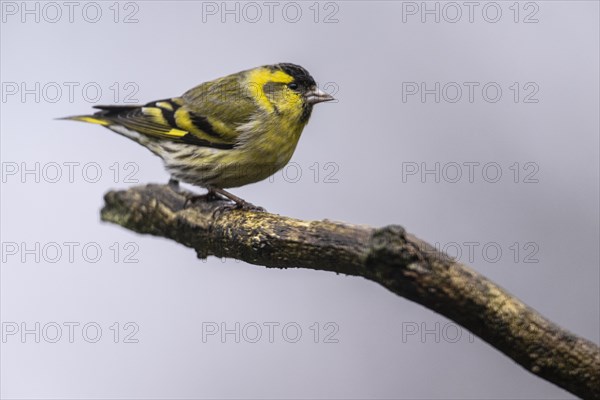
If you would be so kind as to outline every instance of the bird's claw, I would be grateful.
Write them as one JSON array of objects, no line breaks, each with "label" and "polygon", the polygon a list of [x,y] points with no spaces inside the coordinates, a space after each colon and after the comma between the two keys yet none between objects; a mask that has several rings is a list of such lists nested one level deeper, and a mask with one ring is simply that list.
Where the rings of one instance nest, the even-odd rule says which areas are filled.
[{"label": "bird's claw", "polygon": [[235,203],[235,209],[240,209],[246,211],[262,212],[266,212],[266,211],[263,207],[257,206],[251,203],[244,201],[240,203]]},{"label": "bird's claw", "polygon": [[213,218],[218,218],[222,213],[232,211],[238,210],[258,212],[267,212],[263,207],[256,206],[251,203],[245,201],[243,202],[235,202],[224,204],[218,207],[213,213]]},{"label": "bird's claw", "polygon": [[210,192],[208,193],[203,195],[187,194],[185,197],[183,208],[187,208],[195,203],[195,202],[200,201],[204,201],[208,202],[220,200],[227,200],[215,193]]},{"label": "bird's claw", "polygon": [[[184,193],[185,199],[183,206],[184,209],[200,200],[207,202],[220,201],[224,202],[228,200],[232,201],[232,203],[226,203],[219,206],[215,211],[215,213],[220,213],[225,211],[238,210],[261,212],[267,211],[262,207],[256,206],[248,202],[221,189],[217,189],[209,187],[207,193],[203,195],[199,195],[188,193]],[[175,191],[179,191],[179,185],[178,181],[171,179],[169,182],[169,186]]]}]

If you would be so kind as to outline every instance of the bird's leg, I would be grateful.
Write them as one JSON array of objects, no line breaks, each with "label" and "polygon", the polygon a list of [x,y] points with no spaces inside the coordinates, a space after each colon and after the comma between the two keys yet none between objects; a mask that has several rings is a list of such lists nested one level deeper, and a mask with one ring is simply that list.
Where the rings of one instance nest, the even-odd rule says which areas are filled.
[{"label": "bird's leg", "polygon": [[207,201],[224,200],[224,198],[217,193],[212,187],[209,187],[207,188],[208,192],[206,195],[206,197]]},{"label": "bird's leg", "polygon": [[228,199],[218,194],[212,187],[207,187],[208,192],[206,194],[200,195],[195,194],[187,192],[185,194],[186,199],[184,204],[184,208],[188,208],[187,207],[195,202],[200,200],[209,202],[212,201],[225,201]]},{"label": "bird's leg", "polygon": [[223,189],[218,188],[214,187],[209,187],[208,189],[209,191],[209,195],[214,195],[212,196],[220,195],[225,197],[233,201],[238,205],[249,204],[244,200],[234,195]]},{"label": "bird's leg", "polygon": [[[191,204],[198,200],[213,201],[222,201],[228,199],[234,202],[235,206],[224,205],[223,208],[229,208],[240,209],[264,212],[264,208],[256,206],[234,195],[223,189],[210,186],[205,187],[209,191],[204,195],[197,195],[189,193],[184,193],[185,197],[183,208],[187,208]],[[175,179],[171,178],[168,184],[171,189],[177,192],[180,192],[179,181]]]},{"label": "bird's leg", "polygon": [[212,193],[216,195],[217,194],[222,196],[231,200],[236,204],[235,208],[254,211],[264,212],[265,210],[264,208],[254,205],[244,200],[239,197],[234,195],[223,189],[214,187],[208,187],[209,195]]}]

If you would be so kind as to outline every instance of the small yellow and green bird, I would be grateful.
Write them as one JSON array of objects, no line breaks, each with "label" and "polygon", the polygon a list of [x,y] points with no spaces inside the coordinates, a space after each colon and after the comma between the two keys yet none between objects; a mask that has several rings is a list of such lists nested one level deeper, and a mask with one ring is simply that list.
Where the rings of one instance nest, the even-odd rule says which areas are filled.
[{"label": "small yellow and green bird", "polygon": [[303,130],[309,119],[314,104],[334,100],[332,96],[319,89],[309,72],[300,66],[289,63],[279,63],[243,71],[198,85],[178,97],[155,101],[142,105],[125,105],[95,106],[99,111],[92,115],[73,116],[64,118],[101,125],[129,138],[146,147],[163,160],[167,170],[171,175],[170,184],[177,187],[179,181],[206,188],[212,196],[219,194],[233,200],[239,207],[251,205],[223,189],[237,187],[265,179],[285,166],[292,156]]}]

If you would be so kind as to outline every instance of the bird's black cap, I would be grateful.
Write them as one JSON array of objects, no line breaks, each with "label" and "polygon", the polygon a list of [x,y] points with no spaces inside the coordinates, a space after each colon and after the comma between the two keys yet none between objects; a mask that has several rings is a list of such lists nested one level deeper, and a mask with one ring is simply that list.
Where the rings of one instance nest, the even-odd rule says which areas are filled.
[{"label": "bird's black cap", "polygon": [[315,81],[308,71],[304,68],[298,65],[290,63],[280,63],[275,65],[275,67],[280,69],[284,72],[288,74],[293,77],[295,82],[305,87],[309,87],[317,85]]}]

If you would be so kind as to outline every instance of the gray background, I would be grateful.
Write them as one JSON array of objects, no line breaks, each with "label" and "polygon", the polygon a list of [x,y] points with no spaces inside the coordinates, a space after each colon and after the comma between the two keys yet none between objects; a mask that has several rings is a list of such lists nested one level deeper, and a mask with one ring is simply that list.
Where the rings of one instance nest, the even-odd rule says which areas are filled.
[{"label": "gray background", "polygon": [[[598,2],[537,2],[527,10],[522,2],[518,24],[513,21],[512,2],[499,3],[503,15],[497,23],[485,22],[480,2],[471,24],[466,13],[456,24],[408,15],[403,23],[401,2],[340,1],[326,9],[322,2],[317,24],[310,2],[299,2],[303,17],[295,24],[283,19],[281,2],[270,23],[266,7],[258,22],[211,15],[203,22],[202,2],[136,2],[138,23],[122,23],[124,16],[135,9],[121,2],[118,24],[113,21],[112,2],[99,2],[103,15],[96,24],[83,20],[81,1],[70,23],[66,7],[56,23],[5,14],[1,29],[1,81],[33,88],[55,82],[65,89],[58,99],[49,85],[38,101],[32,96],[6,95],[1,104],[1,154],[4,170],[16,165],[46,167],[46,177],[8,175],[2,184],[1,231],[4,246],[1,274],[1,319],[5,326],[64,326],[57,344],[51,329],[36,344],[34,335],[10,335],[2,342],[1,395],[8,398],[569,398],[570,394],[532,375],[479,339],[470,340],[466,330],[455,343],[456,328],[449,321],[364,279],[306,270],[271,270],[231,260],[197,260],[193,251],[165,239],[144,236],[98,221],[105,191],[132,186],[123,176],[128,161],[140,167],[133,177],[140,183],[168,181],[160,160],[133,143],[101,127],[53,120],[57,117],[90,112],[92,104],[115,103],[110,86],[119,82],[118,102],[125,101],[125,84],[132,81],[139,90],[132,98],[142,102],[174,96],[203,81],[263,64],[285,61],[302,64],[340,100],[335,104],[318,105],[293,158],[303,177],[294,183],[294,171],[232,192],[275,213],[311,220],[325,218],[375,226],[395,223],[442,248],[460,244],[463,260],[557,323],[597,343],[599,339],[599,237]],[[465,176],[456,183],[417,175],[401,178],[407,162],[445,165],[498,162],[504,175],[497,183],[488,183],[477,168],[473,183]],[[481,82],[472,104],[464,97],[456,103],[402,96],[403,83]],[[279,322],[272,344],[265,329],[258,343],[213,336],[202,342],[202,322],[236,324]],[[64,253],[52,264],[53,253],[25,256],[6,251],[11,242],[33,249],[37,241],[41,247],[58,242]],[[63,166],[61,180],[52,184],[51,166],[79,161],[71,183]],[[481,86],[495,81],[504,91],[496,104],[481,98]],[[81,166],[92,161],[101,166],[102,178],[94,184],[83,179]],[[287,343],[280,328],[291,321],[303,328],[299,342]],[[91,321],[103,328],[99,342],[88,344],[80,330]],[[87,262],[80,252],[85,243],[96,243],[103,255],[97,263]],[[81,87],[93,81],[103,89],[98,102],[83,97]],[[138,324],[137,343],[123,343],[126,322]],[[538,84],[537,103],[523,103],[527,81]],[[502,248],[502,257],[496,262],[481,254],[485,243]],[[523,183],[526,162],[537,164],[536,183]],[[438,322],[438,335],[407,335],[407,327],[422,326],[434,331]],[[337,323],[336,343],[324,343],[326,322]],[[135,263],[123,263],[129,241],[138,246]],[[529,264],[524,261],[529,241],[539,249]],[[516,104],[509,86],[519,81],[522,93]],[[64,242],[79,242],[71,263]],[[73,343],[69,343],[66,322],[77,322]],[[337,23],[323,23],[324,16],[337,8]],[[320,323],[319,343],[315,343],[310,325]],[[536,23],[522,23],[537,4]],[[479,242],[471,261],[465,242]],[[326,182],[325,174],[337,167],[336,182]],[[70,100],[64,82],[78,82]],[[117,162],[121,173],[116,183],[110,166]],[[116,242],[121,250],[116,263],[110,246]],[[120,323],[118,344],[109,328]],[[515,161],[520,167],[519,183],[513,183]],[[521,249],[516,261],[510,246],[516,242]],[[313,165],[318,162],[320,173],[315,182]],[[54,19],[54,10],[47,9],[46,19]]]}]

